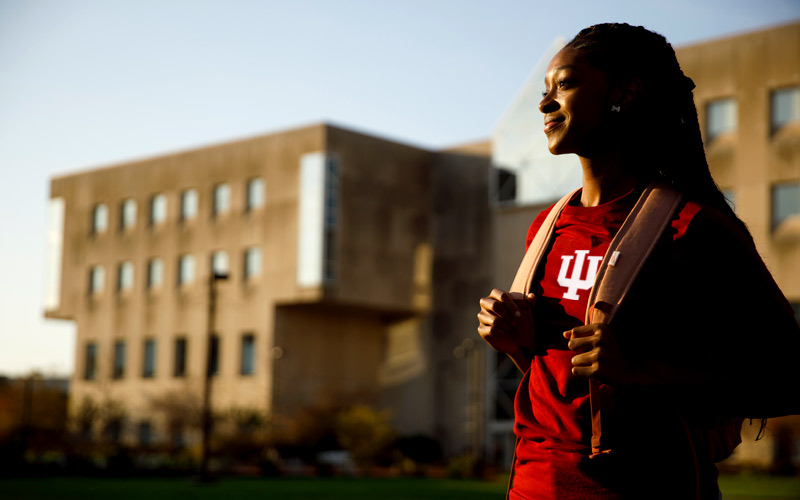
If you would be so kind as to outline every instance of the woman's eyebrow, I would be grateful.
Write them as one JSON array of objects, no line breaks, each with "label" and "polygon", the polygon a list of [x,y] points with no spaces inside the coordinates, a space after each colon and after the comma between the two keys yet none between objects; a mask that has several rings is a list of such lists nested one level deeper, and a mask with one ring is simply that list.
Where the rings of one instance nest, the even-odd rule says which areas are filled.
[{"label": "woman's eyebrow", "polygon": [[[576,66],[571,64],[567,64],[554,69],[550,74],[551,75],[557,74],[559,72],[564,70],[571,69],[569,70],[579,71],[579,68]],[[546,75],[544,80],[546,85],[548,75]]]}]

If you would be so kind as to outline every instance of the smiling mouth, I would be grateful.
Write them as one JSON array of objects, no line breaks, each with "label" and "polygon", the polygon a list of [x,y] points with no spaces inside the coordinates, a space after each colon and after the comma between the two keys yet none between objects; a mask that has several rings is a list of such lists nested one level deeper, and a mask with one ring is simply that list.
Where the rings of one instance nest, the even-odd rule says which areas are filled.
[{"label": "smiling mouth", "polygon": [[545,121],[544,128],[544,132],[547,133],[563,123],[563,118],[561,119],[550,119]]}]

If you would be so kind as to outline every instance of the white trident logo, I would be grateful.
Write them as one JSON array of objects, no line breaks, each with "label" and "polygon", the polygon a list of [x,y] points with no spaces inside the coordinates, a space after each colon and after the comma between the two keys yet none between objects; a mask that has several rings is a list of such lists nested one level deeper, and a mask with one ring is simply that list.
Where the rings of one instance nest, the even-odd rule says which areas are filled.
[{"label": "white trident logo", "polygon": [[567,287],[567,292],[563,293],[563,298],[573,300],[580,299],[577,293],[578,289],[587,290],[592,287],[603,256],[588,256],[589,264],[585,278],[582,278],[584,265],[589,250],[575,250],[576,258],[571,277],[567,278],[568,269],[573,258],[573,255],[561,255],[562,263],[557,281],[560,286]]}]

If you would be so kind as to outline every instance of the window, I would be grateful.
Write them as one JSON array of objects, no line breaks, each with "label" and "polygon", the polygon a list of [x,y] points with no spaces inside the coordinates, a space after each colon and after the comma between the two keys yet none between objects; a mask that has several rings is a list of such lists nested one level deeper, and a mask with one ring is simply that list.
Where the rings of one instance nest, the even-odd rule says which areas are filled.
[{"label": "window", "polygon": [[84,364],[84,380],[93,380],[96,378],[97,360],[97,344],[93,342],[88,342],[86,346]]},{"label": "window", "polygon": [[90,268],[89,285],[89,294],[94,295],[100,294],[103,290],[104,286],[104,269],[101,265],[97,265]]},{"label": "window", "polygon": [[208,365],[207,367],[209,375],[214,375],[218,374],[219,370],[219,354],[220,348],[218,335],[212,335],[209,341],[209,348]]},{"label": "window", "polygon": [[115,379],[119,379],[124,376],[125,366],[125,341],[119,340],[114,343],[114,349],[113,366],[112,377]]},{"label": "window", "polygon": [[707,141],[710,142],[720,134],[737,131],[737,106],[736,101],[732,98],[725,98],[712,101],[707,105]]},{"label": "window", "polygon": [[771,124],[773,133],[788,123],[796,122],[800,122],[800,86],[773,91],[771,95]]},{"label": "window", "polygon": [[143,369],[142,376],[145,378],[152,378],[155,372],[156,354],[156,345],[155,340],[149,339],[145,341],[144,346]]},{"label": "window", "polygon": [[731,209],[735,211],[735,205],[736,201],[735,192],[731,189],[723,189],[721,191],[726,202]]},{"label": "window", "polygon": [[260,178],[253,178],[248,181],[247,186],[247,191],[246,210],[250,211],[262,206],[265,200],[264,180]]},{"label": "window", "polygon": [[317,286],[333,282],[336,259],[336,250],[339,197],[340,193],[338,160],[334,157],[321,153],[309,153],[302,156],[300,161],[297,266],[297,284],[302,287]]},{"label": "window", "polygon": [[227,275],[229,272],[229,266],[228,253],[222,250],[218,250],[212,254],[211,263],[211,268],[213,273],[217,275]]},{"label": "window", "polygon": [[147,282],[147,288],[151,289],[160,287],[163,281],[163,261],[159,258],[153,258],[148,261]]},{"label": "window", "polygon": [[121,417],[114,417],[107,422],[104,429],[104,433],[106,437],[110,442],[115,443],[119,443],[120,439],[121,439],[123,423]]},{"label": "window", "polygon": [[139,445],[143,447],[151,446],[152,442],[152,425],[150,421],[141,421],[138,426],[138,435]]},{"label": "window", "polygon": [[186,374],[187,341],[185,338],[177,338],[175,342],[174,359],[174,366],[173,375],[176,377],[184,377]]},{"label": "window", "polygon": [[243,375],[250,375],[254,373],[255,349],[254,341],[255,343],[254,334],[246,334],[242,336],[241,351],[241,362],[240,373]]},{"label": "window", "polygon": [[124,230],[132,228],[135,226],[137,213],[137,204],[135,200],[131,199],[127,199],[122,204],[120,214],[120,228]]},{"label": "window", "polygon": [[132,262],[126,261],[120,264],[118,269],[117,290],[121,292],[131,289],[133,285],[134,275],[134,268]]},{"label": "window", "polygon": [[214,187],[213,196],[213,215],[215,216],[220,215],[226,212],[230,209],[231,196],[230,187],[228,184],[219,184]]},{"label": "window", "polygon": [[772,225],[773,229],[780,225],[783,221],[796,214],[800,213],[800,182],[788,182],[773,186],[772,191]]},{"label": "window", "polygon": [[245,251],[244,262],[243,277],[245,281],[249,280],[261,274],[262,253],[259,247],[251,247]]},{"label": "window", "polygon": [[165,195],[161,194],[157,194],[151,198],[150,211],[150,225],[157,225],[165,222],[167,213],[167,203]]},{"label": "window", "polygon": [[194,257],[188,253],[179,257],[178,280],[178,285],[187,285],[194,282],[195,274],[195,264]]},{"label": "window", "polygon": [[106,204],[101,203],[94,206],[92,213],[92,233],[95,234],[103,233],[106,231],[108,222],[108,209]]},{"label": "window", "polygon": [[181,197],[181,220],[184,221],[192,219],[196,217],[198,209],[198,194],[196,189],[187,189],[182,192]]},{"label": "window", "polygon": [[171,420],[168,425],[168,430],[172,447],[178,450],[185,448],[186,442],[184,432],[184,425],[182,421],[178,420]]}]

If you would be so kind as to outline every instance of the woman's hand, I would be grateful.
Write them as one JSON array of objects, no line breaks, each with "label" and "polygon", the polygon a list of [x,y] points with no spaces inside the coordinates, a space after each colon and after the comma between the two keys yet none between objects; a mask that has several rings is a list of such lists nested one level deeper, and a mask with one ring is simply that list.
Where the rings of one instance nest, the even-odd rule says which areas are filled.
[{"label": "woman's hand", "polygon": [[579,377],[591,378],[614,387],[628,386],[640,382],[638,373],[634,373],[631,366],[622,354],[609,326],[600,322],[571,329],[562,335],[569,340],[568,348],[577,353],[572,359],[572,374]]},{"label": "woman's hand", "polygon": [[533,349],[533,325],[532,308],[536,298],[532,293],[527,296],[517,292],[507,292],[500,289],[493,289],[489,296],[480,299],[481,310],[478,314],[479,325],[478,332],[484,340],[497,350],[509,354],[515,354],[523,348]]}]

